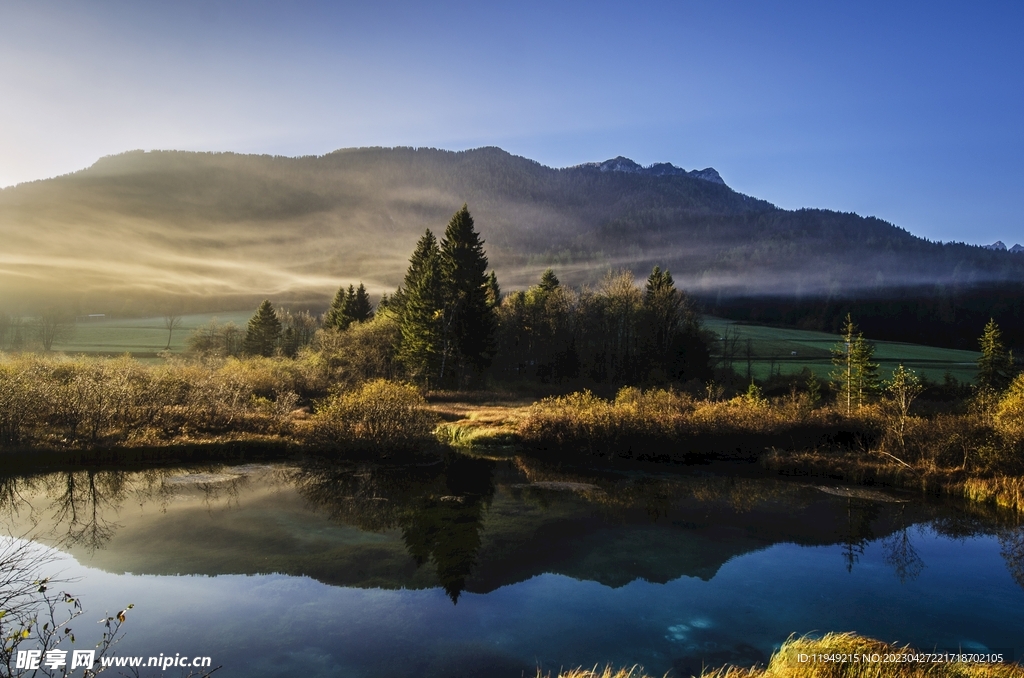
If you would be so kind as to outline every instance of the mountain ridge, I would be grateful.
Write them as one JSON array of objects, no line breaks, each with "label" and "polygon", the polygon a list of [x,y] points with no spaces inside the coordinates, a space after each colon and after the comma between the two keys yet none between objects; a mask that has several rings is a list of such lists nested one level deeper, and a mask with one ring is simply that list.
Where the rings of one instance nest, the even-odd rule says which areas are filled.
[{"label": "mountain ridge", "polygon": [[440,233],[451,214],[466,202],[485,241],[488,255],[505,290],[532,284],[544,268],[554,267],[565,283],[597,283],[608,269],[630,268],[641,277],[655,264],[671,270],[679,285],[703,294],[845,295],[906,285],[957,286],[1024,281],[1024,257],[960,243],[932,243],[880,219],[819,209],[787,210],[729,188],[713,168],[689,171],[664,162],[645,168],[626,158],[555,169],[494,147],[457,151],[403,147],[340,149],[322,156],[296,157],[176,151],[136,151],[105,157],[79,172],[2,189],[0,199],[0,305],[76,300],[83,304],[135,304],[174,296],[208,300],[211,308],[237,307],[263,297],[321,303],[339,286],[363,281],[374,293],[389,292],[399,284],[413,246],[426,227]]}]

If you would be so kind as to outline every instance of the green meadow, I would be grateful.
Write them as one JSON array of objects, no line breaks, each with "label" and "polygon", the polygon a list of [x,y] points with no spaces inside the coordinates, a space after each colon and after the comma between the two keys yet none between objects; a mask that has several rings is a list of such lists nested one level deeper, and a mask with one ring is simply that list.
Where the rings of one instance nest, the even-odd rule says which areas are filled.
[{"label": "green meadow", "polygon": [[[153,359],[168,346],[168,333],[163,316],[144,318],[80,318],[76,321],[73,333],[67,341],[54,344],[53,350],[71,353],[85,353],[107,355],[130,353],[138,359]],[[216,313],[182,315],[181,323],[171,334],[170,351],[177,354],[184,351],[188,337],[193,330],[212,321],[224,324],[232,321],[243,330],[254,311],[231,311]]]},{"label": "green meadow", "polygon": [[[714,350],[717,357],[722,353],[722,337],[729,335],[733,368],[741,375],[746,375],[748,340],[752,375],[758,379],[767,379],[771,370],[783,375],[797,374],[807,367],[823,380],[833,369],[829,350],[839,342],[839,336],[820,332],[745,324],[705,315],[704,324],[719,340]],[[114,355],[129,353],[140,359],[152,359],[167,346],[168,334],[163,317],[119,318],[79,319],[70,340],[54,345],[54,350],[66,352]],[[976,374],[977,352],[940,348],[898,342],[876,341],[875,357],[884,378],[900,363],[932,380],[941,382],[947,371],[961,381],[972,381]],[[184,352],[189,334],[197,328],[213,321],[220,323],[231,322],[244,329],[253,312],[247,311],[229,311],[214,313],[185,315],[171,337],[171,353]]]},{"label": "green meadow", "polygon": [[[839,335],[810,331],[745,324],[705,315],[704,320],[706,328],[715,334],[718,341],[713,350],[718,357],[722,354],[723,343],[722,338],[728,336],[733,369],[741,375],[746,375],[748,339],[750,348],[752,375],[758,379],[766,379],[772,369],[783,375],[798,373],[807,367],[824,381],[833,368],[830,351],[840,340]],[[898,342],[874,341],[876,348],[875,359],[880,365],[880,375],[886,379],[900,362],[918,374],[940,383],[947,371],[961,381],[973,381],[977,373],[976,362],[981,353]]]}]

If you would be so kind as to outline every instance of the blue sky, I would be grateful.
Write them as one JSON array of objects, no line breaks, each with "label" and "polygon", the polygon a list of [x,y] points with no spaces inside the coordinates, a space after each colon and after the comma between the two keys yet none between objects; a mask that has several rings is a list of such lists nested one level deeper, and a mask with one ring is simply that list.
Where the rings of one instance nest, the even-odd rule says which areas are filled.
[{"label": "blue sky", "polygon": [[821,207],[878,216],[932,240],[1024,242],[1024,224],[1018,199],[1024,177],[1024,3],[639,2],[619,3],[205,2],[63,2],[0,0],[0,187],[86,168],[100,156],[136,149],[220,150],[288,155],[322,154],[341,147],[406,145],[461,149],[492,144],[556,167],[626,155],[643,164],[666,161],[691,169],[712,166],[736,189],[788,208]]}]

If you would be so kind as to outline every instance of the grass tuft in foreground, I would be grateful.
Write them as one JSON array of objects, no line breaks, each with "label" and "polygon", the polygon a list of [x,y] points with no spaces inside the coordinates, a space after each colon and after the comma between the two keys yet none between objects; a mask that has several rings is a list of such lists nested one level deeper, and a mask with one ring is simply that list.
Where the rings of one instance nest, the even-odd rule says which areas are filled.
[{"label": "grass tuft in foreground", "polygon": [[[606,666],[602,669],[595,668],[591,669],[576,668],[568,671],[559,673],[558,678],[651,678],[644,673],[640,667],[614,669]],[[537,678],[550,678],[550,674],[543,676],[539,671]]]},{"label": "grass tuft in foreground", "polygon": [[[1024,678],[1024,667],[1014,663],[956,663],[881,661],[864,661],[865,657],[884,659],[887,655],[898,658],[922,654],[905,646],[892,645],[851,633],[830,633],[819,639],[790,637],[772,657],[767,667],[746,668],[731,666],[705,670],[700,678]],[[560,673],[558,678],[652,678],[636,667],[615,670],[607,666],[604,670],[582,668]],[[851,661],[812,661],[815,656],[846,656]]]}]

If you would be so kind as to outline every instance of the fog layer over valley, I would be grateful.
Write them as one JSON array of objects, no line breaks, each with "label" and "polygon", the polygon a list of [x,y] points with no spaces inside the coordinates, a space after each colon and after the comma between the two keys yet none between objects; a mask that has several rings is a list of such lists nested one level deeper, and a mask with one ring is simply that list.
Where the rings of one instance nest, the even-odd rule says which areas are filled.
[{"label": "fog layer over valley", "polygon": [[679,285],[699,294],[833,296],[914,285],[968,287],[979,283],[1024,282],[1024,255],[963,245],[930,243],[878,219],[819,210],[788,211],[731,190],[712,168],[691,172],[663,164],[644,169],[623,158],[565,169],[551,169],[492,147],[462,152],[403,148],[344,149],[321,157],[293,158],[181,152],[133,152],[101,159],[88,170],[0,190],[0,306],[29,309],[42,304],[74,304],[84,311],[155,311],[171,297],[187,297],[190,309],[246,307],[266,295],[285,302],[324,306],[338,286],[362,281],[372,293],[391,292],[401,281],[415,242],[427,227],[437,231],[463,203],[468,203],[504,289],[533,284],[544,269],[553,266],[562,280],[574,284],[597,281],[610,268],[628,268],[644,275],[654,263],[670,269]]}]

